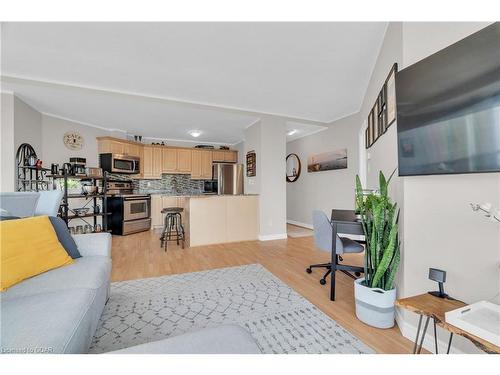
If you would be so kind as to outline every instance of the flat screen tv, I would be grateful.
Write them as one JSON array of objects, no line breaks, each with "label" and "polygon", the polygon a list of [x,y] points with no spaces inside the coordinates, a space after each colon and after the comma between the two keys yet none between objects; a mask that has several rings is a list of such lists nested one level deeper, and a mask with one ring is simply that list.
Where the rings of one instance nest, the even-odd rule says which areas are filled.
[{"label": "flat screen tv", "polygon": [[396,77],[399,176],[493,172],[500,172],[500,23],[495,23],[444,49],[400,71]]}]

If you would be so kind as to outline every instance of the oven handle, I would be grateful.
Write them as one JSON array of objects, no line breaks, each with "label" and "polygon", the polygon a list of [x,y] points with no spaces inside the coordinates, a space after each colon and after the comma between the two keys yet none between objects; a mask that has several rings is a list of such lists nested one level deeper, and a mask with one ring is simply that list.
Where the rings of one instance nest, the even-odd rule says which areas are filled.
[{"label": "oven handle", "polygon": [[125,200],[123,201],[135,201],[140,200],[149,201],[152,199],[149,197],[128,197],[123,199]]}]

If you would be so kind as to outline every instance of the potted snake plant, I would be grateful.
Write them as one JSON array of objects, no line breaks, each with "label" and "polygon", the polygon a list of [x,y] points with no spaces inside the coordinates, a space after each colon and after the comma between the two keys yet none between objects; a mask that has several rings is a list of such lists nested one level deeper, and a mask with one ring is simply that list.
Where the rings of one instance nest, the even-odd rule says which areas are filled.
[{"label": "potted snake plant", "polygon": [[394,173],[387,180],[382,172],[379,172],[379,191],[366,194],[362,187],[359,176],[356,176],[356,207],[360,217],[365,234],[366,242],[364,268],[364,278],[355,280],[355,294],[356,316],[366,324],[379,328],[389,328],[394,327],[396,290],[394,284],[394,280],[400,261],[400,245],[398,231],[399,210],[388,195],[388,189],[389,183]]}]

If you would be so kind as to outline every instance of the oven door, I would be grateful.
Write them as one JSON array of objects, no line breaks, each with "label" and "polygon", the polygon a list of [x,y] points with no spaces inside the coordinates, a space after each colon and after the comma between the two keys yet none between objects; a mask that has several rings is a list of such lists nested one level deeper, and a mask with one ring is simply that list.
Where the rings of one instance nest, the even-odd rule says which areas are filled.
[{"label": "oven door", "polygon": [[141,219],[145,219],[150,217],[150,199],[146,198],[125,198],[123,204],[123,215],[124,221],[136,220]]},{"label": "oven door", "polygon": [[113,155],[112,160],[112,166],[111,171],[121,173],[139,173],[139,159],[134,157],[130,157],[122,155]]}]

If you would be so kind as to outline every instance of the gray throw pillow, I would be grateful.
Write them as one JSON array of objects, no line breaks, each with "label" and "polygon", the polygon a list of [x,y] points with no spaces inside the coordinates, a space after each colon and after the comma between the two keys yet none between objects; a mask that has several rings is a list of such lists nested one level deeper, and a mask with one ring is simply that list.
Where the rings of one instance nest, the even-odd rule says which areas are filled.
[{"label": "gray throw pillow", "polygon": [[62,245],[68,254],[72,259],[76,259],[82,257],[78,250],[77,246],[74,240],[69,232],[65,222],[60,217],[49,216],[49,218],[58,238],[59,241]]}]

